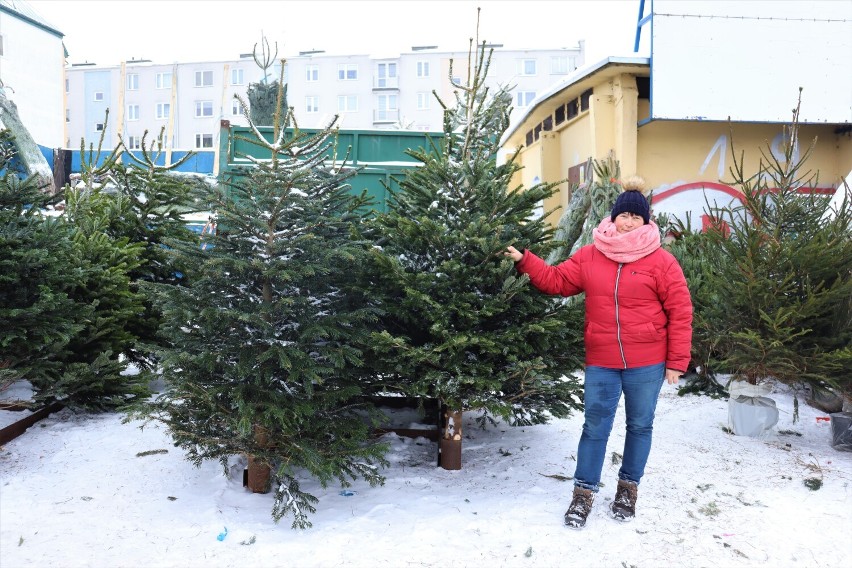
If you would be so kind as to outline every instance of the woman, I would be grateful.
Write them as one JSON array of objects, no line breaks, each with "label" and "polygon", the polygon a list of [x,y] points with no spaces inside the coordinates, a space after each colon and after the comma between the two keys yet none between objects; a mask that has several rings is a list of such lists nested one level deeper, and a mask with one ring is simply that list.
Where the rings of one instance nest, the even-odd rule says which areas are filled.
[{"label": "woman", "polygon": [[691,345],[692,304],[683,272],[674,256],[660,247],[659,228],[650,218],[648,202],[640,191],[628,190],[619,195],[609,217],[604,219],[594,231],[594,243],[580,249],[566,261],[553,267],[529,251],[519,251],[510,245],[505,254],[515,260],[518,272],[528,274],[532,284],[542,292],[567,296],[585,292],[586,311],[584,333],[586,353],[585,386],[585,420],[579,444],[572,502],[565,515],[565,524],[576,529],[584,526],[598,488],[608,440],[621,394],[625,396],[626,436],[615,498],[610,506],[612,517],[629,522],[634,516],[639,484],[650,452],[655,406],[664,380],[674,385],[689,366]]}]

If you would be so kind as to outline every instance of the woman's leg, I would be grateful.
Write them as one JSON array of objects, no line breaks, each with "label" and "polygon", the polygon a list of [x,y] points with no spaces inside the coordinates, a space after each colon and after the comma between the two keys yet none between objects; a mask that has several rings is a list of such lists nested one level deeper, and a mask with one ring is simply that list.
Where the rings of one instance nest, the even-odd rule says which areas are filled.
[{"label": "woman's leg", "polygon": [[579,444],[577,458],[577,465],[574,476],[574,485],[597,492],[608,440],[613,424],[614,417],[621,394],[621,370],[591,366],[587,366],[585,371],[584,392],[585,419]]},{"label": "woman's leg", "polygon": [[656,365],[622,370],[622,386],[625,398],[626,434],[622,465],[619,472],[619,478],[638,484],[642,478],[651,447],[654,417],[657,402],[664,378],[665,364],[661,363]]}]

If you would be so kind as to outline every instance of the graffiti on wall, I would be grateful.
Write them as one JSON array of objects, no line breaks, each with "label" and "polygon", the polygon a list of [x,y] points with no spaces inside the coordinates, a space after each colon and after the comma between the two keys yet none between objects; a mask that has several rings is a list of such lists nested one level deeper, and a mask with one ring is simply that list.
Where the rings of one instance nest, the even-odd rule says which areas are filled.
[{"label": "graffiti on wall", "polygon": [[[719,136],[712,146],[705,158],[698,171],[698,176],[703,176],[715,157],[718,161],[716,170],[717,178],[722,179],[727,174],[726,163],[728,152],[728,135],[724,134]],[[783,164],[786,160],[785,150],[790,143],[790,132],[785,130],[775,135],[769,145],[772,158]],[[799,141],[796,139],[792,141],[792,154],[791,158],[794,163],[799,161],[800,155]],[[770,174],[763,172],[764,180],[762,181],[771,182]]]},{"label": "graffiti on wall", "polygon": [[[695,181],[662,186],[653,192],[652,205],[655,213],[665,213],[670,216],[676,217],[684,223],[688,221],[693,229],[705,228],[711,223],[707,213],[708,209],[734,207],[741,205],[740,192],[736,189],[721,182]],[[721,180],[728,174],[727,161],[729,142],[728,135],[722,134],[715,140],[698,170],[698,178],[706,177],[714,172],[712,165],[716,163],[715,172],[717,179]],[[786,160],[785,150],[791,143],[789,131],[784,130],[773,137],[769,145],[769,151],[774,159],[783,164]],[[798,162],[800,158],[799,142],[796,138],[792,143],[792,162]],[[775,184],[768,172],[762,172],[763,181],[771,188]],[[808,190],[824,193],[834,192],[833,188],[808,188]]]}]

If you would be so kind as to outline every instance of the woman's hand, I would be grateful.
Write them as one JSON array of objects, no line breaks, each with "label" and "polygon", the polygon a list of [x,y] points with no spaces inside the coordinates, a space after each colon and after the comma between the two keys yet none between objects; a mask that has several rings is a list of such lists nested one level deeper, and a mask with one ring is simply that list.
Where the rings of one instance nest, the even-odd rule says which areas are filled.
[{"label": "woman's hand", "polygon": [[665,378],[668,384],[674,385],[678,383],[679,378],[683,375],[683,372],[676,370],[667,368],[665,371]]},{"label": "woman's hand", "polygon": [[509,245],[503,255],[510,257],[514,262],[519,262],[523,257],[523,253],[519,251],[514,247]]}]

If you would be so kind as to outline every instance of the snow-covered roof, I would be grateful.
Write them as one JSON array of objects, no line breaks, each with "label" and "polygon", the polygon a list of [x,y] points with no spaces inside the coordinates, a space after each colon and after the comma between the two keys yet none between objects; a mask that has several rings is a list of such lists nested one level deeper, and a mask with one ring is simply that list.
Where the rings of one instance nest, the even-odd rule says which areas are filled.
[{"label": "snow-covered roof", "polygon": [[42,28],[49,32],[61,37],[65,35],[42,16],[28,3],[22,0],[0,0],[0,10],[13,14]]},{"label": "snow-covered roof", "polygon": [[576,69],[561,81],[555,83],[548,89],[537,96],[524,111],[517,114],[513,113],[509,127],[501,139],[501,145],[507,141],[527,119],[530,115],[535,114],[538,109],[552,98],[573,85],[582,81],[596,74],[609,67],[622,66],[631,66],[650,67],[650,58],[631,55],[624,56],[610,56],[597,62],[585,65]]}]

